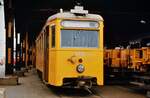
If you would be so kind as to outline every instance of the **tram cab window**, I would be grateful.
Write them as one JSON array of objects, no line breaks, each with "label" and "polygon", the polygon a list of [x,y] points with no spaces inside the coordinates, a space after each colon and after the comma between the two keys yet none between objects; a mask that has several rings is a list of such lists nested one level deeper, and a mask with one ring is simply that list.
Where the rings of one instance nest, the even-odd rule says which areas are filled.
[{"label": "tram cab window", "polygon": [[52,48],[55,48],[55,26],[52,26],[51,28],[51,32],[52,36],[51,34],[52,38],[52,43],[51,41]]},{"label": "tram cab window", "polygon": [[71,48],[69,47],[76,48],[98,48],[98,43],[99,45],[98,40],[99,40],[98,37],[98,31],[94,31],[93,29],[93,31],[87,30],[61,30],[61,47],[64,48]]}]

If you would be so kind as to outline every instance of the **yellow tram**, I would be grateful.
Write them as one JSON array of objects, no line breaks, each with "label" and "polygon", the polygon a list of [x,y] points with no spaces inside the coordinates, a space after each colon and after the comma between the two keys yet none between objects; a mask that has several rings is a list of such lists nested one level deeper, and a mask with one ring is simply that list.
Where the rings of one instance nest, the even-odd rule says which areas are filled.
[{"label": "yellow tram", "polygon": [[70,10],[70,12],[63,12],[63,10],[60,10],[60,13],[58,13],[49,17],[44,26],[41,32],[37,38],[36,41],[36,68],[38,72],[44,81],[48,84],[56,86],[73,86],[80,87],[85,86],[92,87],[92,85],[103,85],[104,79],[103,81],[104,76],[103,71],[103,27],[104,27],[103,23],[103,19],[100,15],[94,14],[90,14],[89,15],[88,10],[84,10],[82,6],[75,6],[75,8]]}]

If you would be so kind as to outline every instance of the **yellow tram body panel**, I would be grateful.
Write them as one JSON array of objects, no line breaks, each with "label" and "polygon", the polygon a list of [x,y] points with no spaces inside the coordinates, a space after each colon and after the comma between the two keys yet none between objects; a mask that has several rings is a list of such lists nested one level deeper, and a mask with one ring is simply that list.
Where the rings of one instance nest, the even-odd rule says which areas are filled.
[{"label": "yellow tram body panel", "polygon": [[104,66],[108,66],[111,67],[112,61],[112,51],[114,50],[110,49],[104,49]]},{"label": "yellow tram body panel", "polygon": [[124,68],[128,68],[129,64],[129,57],[130,57],[129,53],[129,49],[121,49],[121,67]]},{"label": "yellow tram body panel", "polygon": [[[103,65],[99,66],[100,62],[101,62],[99,56],[100,55],[99,51],[74,51],[72,50],[68,52],[68,51],[63,50],[58,52],[57,51],[56,57],[56,61],[54,60],[56,62],[53,62],[54,64],[53,68],[52,65],[49,70],[50,70],[49,81],[50,84],[55,84],[53,85],[59,86],[63,85],[63,79],[66,78],[78,78],[80,76],[91,76],[97,78],[97,82],[99,85],[103,85]],[[79,74],[76,70],[77,65],[81,63],[78,62],[78,58],[79,59],[82,58],[83,62],[82,64],[85,66],[85,70],[84,72]],[[69,59],[73,56],[74,56],[73,59],[74,59],[74,63],[70,62]]]},{"label": "yellow tram body panel", "polygon": [[120,67],[121,63],[120,59],[121,61],[121,55],[120,51],[122,50],[118,49],[113,49],[112,52],[112,63],[111,67],[117,68]]},{"label": "yellow tram body panel", "polygon": [[109,67],[116,68],[127,68],[128,66],[129,51],[128,49],[106,49],[105,52],[104,58],[105,64],[109,66]]},{"label": "yellow tram body panel", "polygon": [[41,49],[41,39],[38,39],[36,42],[36,69],[37,69],[42,72],[43,72],[43,64],[42,66],[43,60],[42,61],[43,57],[40,55],[43,55],[43,53]]},{"label": "yellow tram body panel", "polygon": [[147,64],[150,64],[150,47],[147,47]]},{"label": "yellow tram body panel", "polygon": [[149,65],[150,63],[150,47],[142,47],[143,55],[143,60],[142,61],[144,65]]},{"label": "yellow tram body panel", "polygon": [[136,69],[140,69],[140,67],[142,64],[142,55],[141,57],[142,50],[140,49],[130,49],[130,56],[132,65],[131,68]]}]

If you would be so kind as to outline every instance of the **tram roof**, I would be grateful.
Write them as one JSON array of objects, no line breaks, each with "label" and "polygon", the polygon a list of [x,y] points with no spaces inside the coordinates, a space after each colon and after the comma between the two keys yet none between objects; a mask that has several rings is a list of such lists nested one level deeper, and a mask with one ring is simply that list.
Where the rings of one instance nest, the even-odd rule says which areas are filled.
[{"label": "tram roof", "polygon": [[58,13],[53,15],[49,17],[47,21],[50,21],[57,18],[63,18],[61,19],[70,18],[83,18],[94,19],[99,21],[103,21],[103,20],[102,16],[101,16],[97,14],[87,14],[79,16],[76,15],[76,14],[69,12],[61,12],[63,13]]}]

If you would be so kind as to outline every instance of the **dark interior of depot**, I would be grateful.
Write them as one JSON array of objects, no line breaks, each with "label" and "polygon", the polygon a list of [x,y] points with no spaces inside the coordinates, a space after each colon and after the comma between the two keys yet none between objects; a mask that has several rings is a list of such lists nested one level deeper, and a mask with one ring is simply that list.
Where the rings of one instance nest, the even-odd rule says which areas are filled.
[{"label": "dark interior of depot", "polygon": [[[69,10],[75,6],[78,2],[83,6],[84,6],[84,9],[89,10],[90,13],[99,14],[103,16],[104,20],[104,43],[105,47],[112,48],[116,47],[117,46],[122,46],[126,47],[129,43],[131,41],[141,40],[143,46],[146,43],[150,43],[148,42],[150,31],[149,27],[150,25],[150,9],[149,5],[148,0],[143,0],[145,1],[139,0],[88,0],[38,0],[12,0],[12,13],[14,13],[16,29],[16,32],[21,33],[21,35],[24,35],[27,31],[29,34],[29,43],[32,44],[39,33],[47,18],[52,15],[58,12],[59,12],[60,7],[61,8],[65,11]],[[5,11],[6,21],[8,21],[7,17],[10,12],[8,14],[9,6],[9,0],[5,0]]]}]

